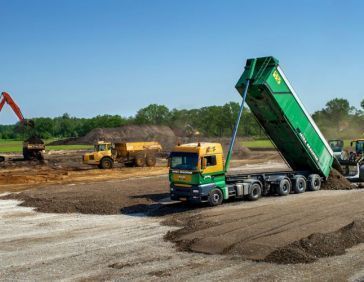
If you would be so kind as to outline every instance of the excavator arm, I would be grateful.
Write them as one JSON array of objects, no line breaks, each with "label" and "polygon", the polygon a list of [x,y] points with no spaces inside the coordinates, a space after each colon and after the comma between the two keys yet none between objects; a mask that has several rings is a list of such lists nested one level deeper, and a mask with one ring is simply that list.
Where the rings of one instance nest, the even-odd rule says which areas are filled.
[{"label": "excavator arm", "polygon": [[19,107],[7,92],[2,92],[0,98],[0,113],[6,102],[9,106],[10,106],[18,118],[20,122],[26,126],[34,127],[34,122],[31,120],[26,120],[23,115]]}]

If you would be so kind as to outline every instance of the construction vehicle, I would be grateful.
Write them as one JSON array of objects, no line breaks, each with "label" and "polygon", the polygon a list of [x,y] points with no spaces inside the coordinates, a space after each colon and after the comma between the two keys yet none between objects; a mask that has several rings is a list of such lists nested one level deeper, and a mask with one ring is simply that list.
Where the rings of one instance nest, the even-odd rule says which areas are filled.
[{"label": "construction vehicle", "polygon": [[359,182],[364,181],[362,175],[364,175],[364,139],[356,139],[351,141],[350,147],[355,149],[353,150],[343,150],[343,157],[339,160],[342,170],[342,172],[347,179],[353,182]]},{"label": "construction vehicle", "polygon": [[[43,160],[43,153],[45,149],[45,145],[42,139],[34,135],[23,142],[23,155],[25,160],[31,160],[35,159],[39,160]],[[19,107],[7,92],[2,92],[0,96],[0,112],[2,109],[6,102],[12,109],[18,118],[21,124],[25,127],[30,128],[34,128],[34,121],[25,119]],[[0,162],[5,160],[5,157],[1,156],[0,158]]]},{"label": "construction vehicle", "polygon": [[344,143],[344,141],[340,139],[336,139],[332,140],[329,140],[328,142],[333,151],[335,157],[339,160],[345,158]]},{"label": "construction vehicle", "polygon": [[142,167],[146,165],[150,167],[155,166],[156,162],[156,154],[162,150],[162,146],[157,142],[134,142],[114,143],[99,141],[94,147],[94,152],[90,153],[83,154],[83,164],[96,165],[100,168],[105,169],[111,169],[115,162],[122,163],[128,166],[133,166]]},{"label": "construction vehicle", "polygon": [[[272,56],[247,60],[245,70],[235,87],[242,96],[242,100],[225,163],[221,143],[195,143],[176,146],[169,156],[169,167],[170,195],[172,200],[180,200],[195,203],[208,202],[211,206],[215,206],[230,198],[247,198],[255,201],[263,195],[276,194],[283,196],[287,195],[292,191],[296,193],[303,193],[307,189],[313,191],[319,190],[322,182],[327,179],[334,163],[338,165],[331,148],[306,110],[279,65],[279,61]],[[275,146],[292,170],[272,172],[242,173],[234,174],[229,173],[230,162],[238,128],[245,102],[249,105],[250,109]]]}]

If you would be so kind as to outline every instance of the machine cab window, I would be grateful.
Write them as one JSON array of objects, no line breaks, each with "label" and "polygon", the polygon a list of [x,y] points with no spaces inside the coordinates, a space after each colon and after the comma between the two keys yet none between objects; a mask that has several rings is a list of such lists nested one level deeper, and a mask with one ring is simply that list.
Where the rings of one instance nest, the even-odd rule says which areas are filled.
[{"label": "machine cab window", "polygon": [[361,140],[357,141],[356,142],[356,147],[355,149],[358,154],[362,154],[364,151],[364,139],[363,141]]},{"label": "machine cab window", "polygon": [[202,162],[202,168],[206,168],[208,167],[215,166],[217,164],[216,157],[215,155],[211,156],[207,156],[203,157]]},{"label": "machine cab window", "polygon": [[95,145],[95,151],[105,151],[109,150],[109,145],[107,144],[97,144],[99,145]]}]

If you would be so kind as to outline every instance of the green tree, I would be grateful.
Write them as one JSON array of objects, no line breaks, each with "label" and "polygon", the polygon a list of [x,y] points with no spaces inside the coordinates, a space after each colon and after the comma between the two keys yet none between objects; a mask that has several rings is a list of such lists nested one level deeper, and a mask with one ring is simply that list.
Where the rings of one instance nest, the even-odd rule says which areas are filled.
[{"label": "green tree", "polygon": [[361,102],[361,107],[364,111],[364,98]]},{"label": "green tree", "polygon": [[135,122],[138,124],[148,124],[163,125],[167,125],[169,122],[170,114],[169,110],[166,106],[162,105],[152,104],[148,106],[139,110],[137,113],[135,117]]}]

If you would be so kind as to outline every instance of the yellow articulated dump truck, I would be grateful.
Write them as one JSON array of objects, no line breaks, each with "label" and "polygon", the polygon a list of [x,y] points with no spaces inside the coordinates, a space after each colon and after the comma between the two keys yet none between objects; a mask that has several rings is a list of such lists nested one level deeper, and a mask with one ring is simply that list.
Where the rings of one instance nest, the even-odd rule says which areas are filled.
[{"label": "yellow articulated dump truck", "polygon": [[83,164],[96,165],[100,168],[105,169],[111,169],[115,162],[122,163],[128,166],[133,166],[142,167],[146,165],[150,167],[155,166],[156,162],[156,154],[162,150],[162,146],[157,142],[136,142],[114,143],[99,141],[94,148],[94,152],[90,153],[83,154]]}]

